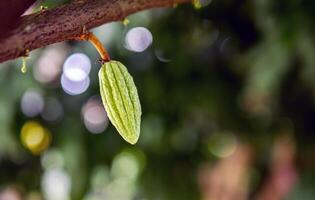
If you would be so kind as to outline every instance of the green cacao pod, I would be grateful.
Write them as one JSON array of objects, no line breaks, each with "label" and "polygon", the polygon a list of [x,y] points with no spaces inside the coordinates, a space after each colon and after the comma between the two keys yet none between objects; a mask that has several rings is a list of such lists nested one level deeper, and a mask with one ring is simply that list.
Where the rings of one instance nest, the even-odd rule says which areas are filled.
[{"label": "green cacao pod", "polygon": [[136,86],[135,85],[133,79],[129,73],[126,67],[120,62],[111,60],[111,61],[105,63],[101,68],[99,72],[99,76],[100,90],[101,95],[104,106],[110,121],[115,127],[121,136],[128,142],[132,144],[136,143],[138,139],[140,134],[141,114],[141,107]]}]

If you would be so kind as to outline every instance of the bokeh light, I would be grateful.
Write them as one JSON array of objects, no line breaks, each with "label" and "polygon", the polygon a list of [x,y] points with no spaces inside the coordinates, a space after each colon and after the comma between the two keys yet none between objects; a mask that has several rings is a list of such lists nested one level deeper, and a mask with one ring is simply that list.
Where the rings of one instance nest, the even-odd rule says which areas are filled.
[{"label": "bokeh light", "polygon": [[208,143],[208,149],[214,156],[222,158],[225,157],[227,157],[233,154],[237,147],[237,139],[235,135],[229,132],[222,132],[218,133],[213,133],[210,137]]},{"label": "bokeh light", "polygon": [[61,80],[61,84],[63,89],[67,94],[72,95],[76,95],[84,93],[88,88],[90,84],[90,80],[88,76],[84,79],[80,81],[74,81],[70,80],[63,74],[62,73]]},{"label": "bokeh light", "polygon": [[147,29],[143,27],[136,27],[131,29],[127,32],[125,40],[126,48],[131,51],[138,52],[142,52],[148,48],[151,44],[153,40],[153,38],[151,32]]},{"label": "bokeh light", "polygon": [[123,199],[125,200],[134,199],[134,198],[136,191],[136,187],[135,183],[131,180],[125,179],[119,178],[121,179],[114,179],[108,186],[106,192],[107,192],[106,194],[108,197],[108,199]]},{"label": "bokeh light", "polygon": [[63,66],[63,73],[69,80],[77,82],[80,81],[84,80],[89,75],[91,67],[91,62],[90,60],[85,54],[81,53],[74,53],[67,58]]},{"label": "bokeh light", "polygon": [[62,154],[59,150],[55,149],[49,149],[42,154],[41,159],[41,164],[44,169],[47,170],[61,168],[64,166],[64,158]]},{"label": "bokeh light", "polygon": [[61,104],[56,98],[47,98],[45,102],[44,108],[43,109],[41,113],[42,118],[47,121],[52,122],[58,121],[58,120],[62,119],[62,118],[64,114],[63,106]]},{"label": "bokeh light", "polygon": [[83,118],[85,126],[91,133],[101,133],[107,128],[108,124],[108,120],[107,115],[101,100],[99,96],[95,96],[90,98],[87,103],[83,106],[82,111]]},{"label": "bokeh light", "polygon": [[146,163],[146,159],[145,155],[142,151],[135,149],[127,148],[123,150],[123,151],[116,155],[112,163],[110,170],[105,166],[102,165],[97,167],[93,170],[91,184],[91,188],[83,200],[92,200],[115,199],[135,199],[136,195],[137,187],[137,182],[140,174],[144,168]]},{"label": "bokeh light", "polygon": [[52,169],[54,170],[49,170],[45,171],[44,175],[43,175],[41,184],[44,195],[46,200],[70,200],[71,182],[71,180],[69,175],[65,170],[61,169]]},{"label": "bokeh light", "polygon": [[21,138],[22,144],[34,154],[38,154],[42,152],[47,149],[50,144],[51,140],[51,136],[49,131],[40,124],[37,122],[33,121],[29,121],[24,124],[21,130]]},{"label": "bokeh light", "polygon": [[76,95],[81,94],[87,90],[89,86],[90,82],[89,75],[91,67],[91,63],[90,60],[85,54],[81,53],[76,53],[71,55],[66,59],[66,60],[63,66],[63,73],[61,76],[61,84],[63,89],[67,94],[72,95]]},{"label": "bokeh light", "polygon": [[103,166],[97,166],[93,171],[93,172],[91,176],[91,185],[94,190],[100,190],[104,189],[105,186],[110,182],[109,169],[107,167]]},{"label": "bokeh light", "polygon": [[38,92],[34,90],[28,90],[23,94],[21,102],[21,109],[24,115],[28,116],[29,117],[33,117],[39,114],[40,114],[43,109],[44,105],[44,101],[42,95]]},{"label": "bokeh light", "polygon": [[163,51],[158,49],[155,50],[155,55],[158,60],[162,62],[167,63],[171,61],[171,59],[167,57]]},{"label": "bokeh light", "polygon": [[62,64],[66,56],[67,50],[67,46],[64,44],[55,44],[57,45],[52,45],[44,50],[42,54],[38,60],[35,64],[34,70],[33,72],[34,78],[38,81],[42,83],[50,83],[56,80],[61,71]]},{"label": "bokeh light", "polygon": [[140,169],[139,164],[137,161],[137,159],[133,154],[126,152],[119,154],[114,160],[112,166],[111,172],[113,177],[121,177],[126,178],[135,179],[139,173]]},{"label": "bokeh light", "polygon": [[84,200],[103,200],[106,195],[106,197],[108,196],[107,193],[106,188],[110,182],[109,170],[107,166],[103,165],[99,165],[93,169],[91,176],[91,186],[90,190],[85,197]]},{"label": "bokeh light", "polygon": [[114,158],[110,172],[112,177],[118,179],[122,178],[123,179],[127,179],[135,181],[140,173],[143,169],[145,165],[146,159],[145,161],[145,156],[142,151],[138,151],[126,149],[120,153]]},{"label": "bokeh light", "polygon": [[1,191],[0,192],[0,200],[22,200],[21,194],[13,187],[10,187],[6,188]]}]

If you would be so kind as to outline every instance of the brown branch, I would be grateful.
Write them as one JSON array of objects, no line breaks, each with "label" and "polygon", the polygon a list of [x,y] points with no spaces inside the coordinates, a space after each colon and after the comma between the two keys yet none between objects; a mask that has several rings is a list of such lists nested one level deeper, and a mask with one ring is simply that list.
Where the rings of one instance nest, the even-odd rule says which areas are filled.
[{"label": "brown branch", "polygon": [[127,16],[136,12],[147,9],[161,7],[169,7],[179,3],[191,2],[191,0],[82,0],[78,0],[66,5],[61,6],[50,10],[46,10],[33,14],[21,17],[20,23],[17,27],[10,31],[9,36],[0,41],[0,63],[8,60],[17,58],[26,54],[26,52],[51,44],[79,37],[84,31],[101,25],[109,22],[122,20]]}]

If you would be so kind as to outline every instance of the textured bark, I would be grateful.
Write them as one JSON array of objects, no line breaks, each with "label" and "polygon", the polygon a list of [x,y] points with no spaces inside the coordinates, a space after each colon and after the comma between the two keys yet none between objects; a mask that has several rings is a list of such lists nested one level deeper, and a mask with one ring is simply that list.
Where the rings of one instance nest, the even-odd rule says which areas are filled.
[{"label": "textured bark", "polygon": [[174,4],[179,3],[191,2],[191,0],[82,0],[78,0],[66,5],[65,5],[49,10],[44,10],[37,13],[21,17],[19,25],[9,32],[9,36],[0,40],[0,63],[12,59],[25,55],[27,51],[29,51],[51,44],[72,39],[81,35],[84,31],[109,22],[123,20],[126,16],[139,11],[152,8],[173,6]]}]

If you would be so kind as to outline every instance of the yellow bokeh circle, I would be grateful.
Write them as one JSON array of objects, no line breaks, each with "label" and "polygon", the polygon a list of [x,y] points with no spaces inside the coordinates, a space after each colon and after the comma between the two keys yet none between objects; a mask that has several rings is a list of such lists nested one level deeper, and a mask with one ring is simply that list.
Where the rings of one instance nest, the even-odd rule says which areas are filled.
[{"label": "yellow bokeh circle", "polygon": [[47,149],[50,144],[51,140],[51,136],[50,132],[39,123],[34,121],[29,121],[24,124],[21,130],[21,138],[22,144],[34,154],[39,154],[45,150]]}]

